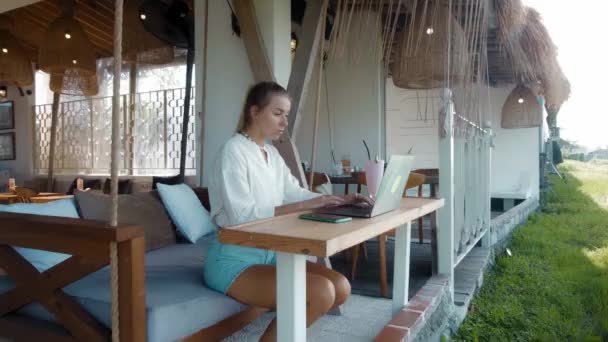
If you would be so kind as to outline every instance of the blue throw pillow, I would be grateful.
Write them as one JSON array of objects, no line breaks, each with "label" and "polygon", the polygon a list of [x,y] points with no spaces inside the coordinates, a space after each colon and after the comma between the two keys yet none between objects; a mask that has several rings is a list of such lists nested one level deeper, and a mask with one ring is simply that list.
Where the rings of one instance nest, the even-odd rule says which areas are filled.
[{"label": "blue throw pillow", "polygon": [[217,230],[217,226],[213,222],[208,212],[203,206],[192,189],[187,184],[167,185],[159,183],[157,185],[160,196],[163,203],[178,231],[188,240],[193,244],[201,237]]},{"label": "blue throw pillow", "polygon": [[[0,212],[5,212],[25,214],[63,217],[74,218],[79,218],[75,203],[73,199],[65,199],[41,204],[22,204],[0,205]],[[14,249],[31,263],[40,273],[60,263],[71,256],[67,254],[18,247]]]}]

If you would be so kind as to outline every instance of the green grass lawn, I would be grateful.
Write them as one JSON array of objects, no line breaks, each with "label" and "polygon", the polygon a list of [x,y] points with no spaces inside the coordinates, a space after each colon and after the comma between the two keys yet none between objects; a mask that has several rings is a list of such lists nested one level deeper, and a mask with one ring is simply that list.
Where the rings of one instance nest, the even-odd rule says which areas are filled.
[{"label": "green grass lawn", "polygon": [[495,266],[488,275],[480,292],[473,301],[468,315],[454,339],[461,341],[608,341],[608,163],[567,161],[560,168],[566,179],[552,178],[553,186],[545,213],[533,215],[527,224],[515,230],[509,246],[513,257],[503,255],[497,257]]}]

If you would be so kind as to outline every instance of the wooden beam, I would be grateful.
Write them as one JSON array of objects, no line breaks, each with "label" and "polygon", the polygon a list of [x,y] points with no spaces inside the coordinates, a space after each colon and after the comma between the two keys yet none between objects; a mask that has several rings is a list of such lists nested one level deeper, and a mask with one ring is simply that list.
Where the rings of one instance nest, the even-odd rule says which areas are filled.
[{"label": "wooden beam", "polygon": [[252,0],[235,0],[234,7],[241,29],[241,36],[245,45],[251,68],[254,75],[255,82],[270,81],[275,81],[275,77],[267,54],[259,26],[258,25],[254,6]]},{"label": "wooden beam", "polygon": [[235,315],[229,317],[211,326],[201,330],[188,337],[182,339],[181,342],[215,341],[219,341],[228,337],[244,327],[270,310],[266,308],[256,307],[252,306]]},{"label": "wooden beam", "polygon": [[289,133],[292,140],[296,140],[295,134],[301,120],[300,114],[306,99],[307,91],[314,67],[318,59],[322,24],[324,4],[328,0],[308,0],[304,15],[302,27],[302,36],[299,38],[294,61],[288,85],[288,91],[292,99],[291,112],[289,118]]},{"label": "wooden beam", "polygon": [[21,240],[28,243],[22,247],[36,248],[59,252],[75,254],[82,256],[105,256],[109,248],[104,246],[102,254],[95,255],[91,253],[79,254],[75,251],[85,248],[72,246],[63,250],[49,249],[67,239],[74,243],[90,241],[100,244],[112,242],[120,242],[135,238],[144,236],[144,232],[142,227],[125,224],[121,224],[117,227],[112,227],[106,223],[97,221],[72,218],[44,216],[38,215],[7,213],[0,213],[0,222],[2,222],[2,233],[0,237],[0,244],[14,245],[16,241]]},{"label": "wooden beam", "polygon": [[[292,99],[292,111],[290,115],[290,127],[292,127],[305,99],[305,93],[318,53],[321,20],[324,3],[329,0],[312,0],[307,3],[303,24],[303,36],[299,47],[300,53],[296,53],[296,58],[289,81],[288,91]],[[262,36],[258,25],[252,0],[236,0],[234,3],[235,11],[240,23],[241,33],[256,82],[275,80],[271,65],[267,55]],[[297,149],[290,136],[287,132],[280,139],[274,142],[274,146],[276,147],[294,176],[299,180],[301,186],[307,187],[307,185]]]},{"label": "wooden beam", "polygon": [[305,102],[309,83],[315,64],[319,55],[319,44],[320,42],[323,13],[327,0],[311,0],[307,2],[307,7],[304,15],[302,33],[298,46],[288,85],[288,91],[292,99],[292,105],[289,120],[289,133],[286,132],[274,145],[276,147],[290,169],[295,178],[299,180],[301,186],[307,188],[307,184],[298,151],[295,145],[295,133],[301,119],[300,113]]},{"label": "wooden beam", "polygon": [[[37,297],[45,295],[58,289],[60,289],[100,269],[109,263],[109,260],[90,259],[74,256],[63,262],[40,274],[32,275],[34,278],[27,282],[0,295],[0,316],[14,311],[37,300]],[[0,249],[0,265],[7,270],[16,265],[21,265],[26,262],[11,252],[7,253],[5,248],[11,248],[3,245]]]},{"label": "wooden beam", "polygon": [[144,238],[141,237],[118,243],[119,300],[120,340],[125,341],[142,342],[146,342],[146,314],[145,291],[144,258],[145,249]]},{"label": "wooden beam", "polygon": [[[19,289],[23,286],[27,287],[28,284],[35,283],[39,285],[34,295],[34,299],[44,306],[48,311],[55,315],[64,326],[76,338],[80,340],[93,341],[105,341],[109,336],[108,331],[87,312],[71,297],[65,294],[61,288],[55,288],[49,287],[43,280],[45,273],[41,274],[26,260],[11,247],[5,245],[0,247],[0,258],[6,261],[3,265],[9,275],[15,282],[17,292],[13,291],[9,292],[9,294],[19,295]],[[13,296],[14,298],[5,297],[1,298],[6,301],[8,307],[13,298],[17,304],[20,299]]]}]

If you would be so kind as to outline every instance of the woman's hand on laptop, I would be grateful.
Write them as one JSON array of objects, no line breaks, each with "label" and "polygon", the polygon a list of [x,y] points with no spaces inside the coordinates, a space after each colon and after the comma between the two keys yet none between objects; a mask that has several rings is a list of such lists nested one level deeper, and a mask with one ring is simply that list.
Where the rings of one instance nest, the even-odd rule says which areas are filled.
[{"label": "woman's hand on laptop", "polygon": [[275,207],[275,216],[279,216],[289,214],[296,212],[314,210],[327,207],[332,207],[342,205],[347,203],[344,198],[340,196],[327,195],[323,195],[315,198],[299,202],[290,203]]},{"label": "woman's hand on laptop", "polygon": [[370,205],[370,206],[374,204],[374,200],[371,198],[367,196],[363,195],[359,193],[350,193],[352,194],[344,195],[343,198],[346,204],[357,204]]},{"label": "woman's hand on laptop", "polygon": [[327,207],[332,207],[347,204],[344,198],[339,196],[329,195],[323,195],[307,201],[302,202],[306,204],[306,209],[317,209]]}]

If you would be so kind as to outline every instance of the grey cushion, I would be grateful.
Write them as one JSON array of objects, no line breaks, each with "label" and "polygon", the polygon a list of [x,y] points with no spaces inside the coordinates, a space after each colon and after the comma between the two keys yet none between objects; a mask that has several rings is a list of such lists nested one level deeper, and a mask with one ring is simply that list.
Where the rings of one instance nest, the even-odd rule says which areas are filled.
[{"label": "grey cushion", "polygon": [[[245,309],[246,306],[224,295],[209,289],[203,283],[203,267],[208,244],[213,235],[201,239],[195,244],[178,244],[146,253],[146,312],[148,341],[171,341],[188,336],[204,328],[208,327]],[[65,291],[76,299],[86,310],[107,327],[111,327],[110,269],[107,267],[66,287]],[[32,304],[21,309],[18,313],[44,320],[56,320],[39,304]],[[0,276],[0,294],[15,286],[8,278]]]},{"label": "grey cushion", "polygon": [[[161,202],[148,193],[144,192],[118,196],[118,221],[122,223],[139,225],[143,227],[145,231],[145,239],[147,251],[171,245],[176,242],[175,232]],[[79,208],[81,217],[86,219],[109,222],[110,217],[110,196],[101,193],[89,191],[76,191],[75,194],[76,201]]]}]

